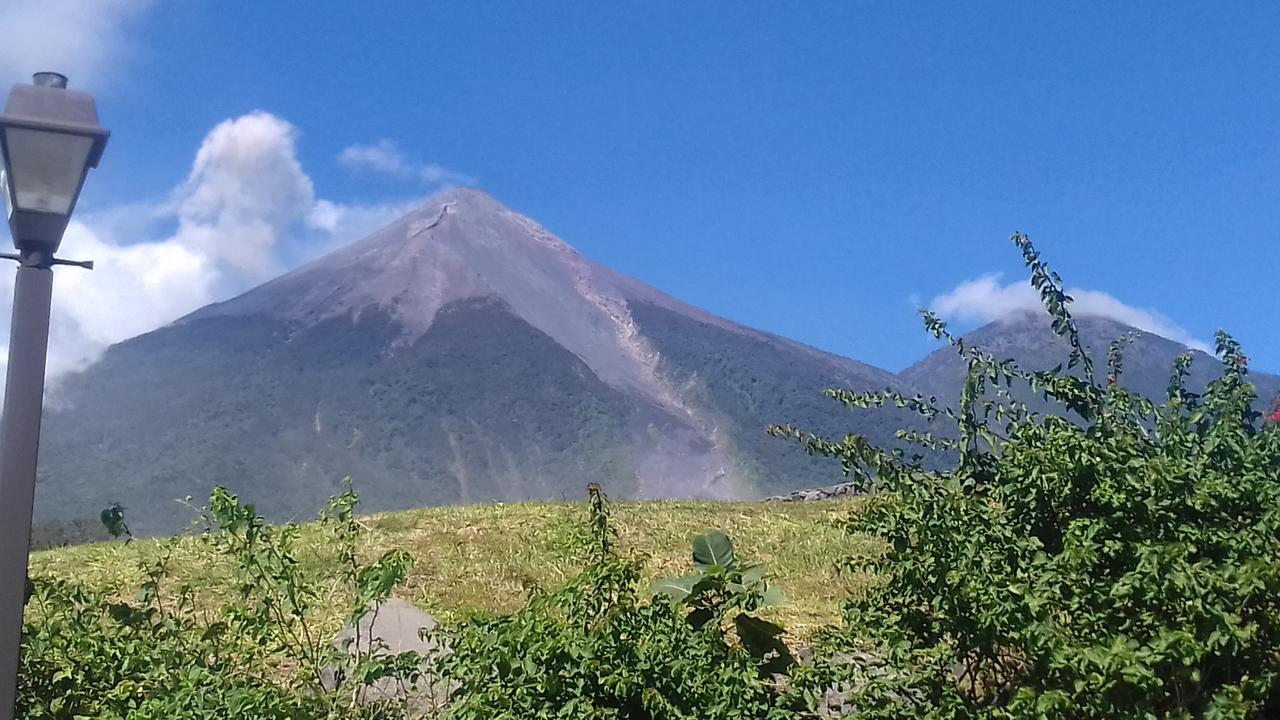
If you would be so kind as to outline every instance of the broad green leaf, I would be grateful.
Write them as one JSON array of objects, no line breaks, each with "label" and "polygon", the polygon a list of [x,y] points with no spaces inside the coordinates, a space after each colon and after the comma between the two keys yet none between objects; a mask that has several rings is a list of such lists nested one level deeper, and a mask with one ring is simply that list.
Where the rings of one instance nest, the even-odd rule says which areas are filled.
[{"label": "broad green leaf", "polygon": [[674,576],[660,579],[652,583],[650,590],[652,595],[665,595],[675,602],[683,601],[693,592],[694,586],[701,580],[701,575],[690,575],[688,576]]},{"label": "broad green leaf", "polygon": [[734,552],[732,543],[729,537],[722,530],[715,530],[695,538],[692,545],[694,563],[700,568],[717,565],[730,570],[734,567]]},{"label": "broad green leaf", "polygon": [[763,581],[765,573],[763,566],[756,564],[751,564],[743,569],[741,576],[742,583],[747,586],[751,586]]}]

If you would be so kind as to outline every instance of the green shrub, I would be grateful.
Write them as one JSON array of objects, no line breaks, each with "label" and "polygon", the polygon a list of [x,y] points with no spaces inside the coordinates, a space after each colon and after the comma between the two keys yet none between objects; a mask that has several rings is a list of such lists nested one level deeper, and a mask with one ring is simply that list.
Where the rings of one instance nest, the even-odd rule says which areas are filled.
[{"label": "green shrub", "polygon": [[[33,576],[25,621],[16,715],[20,718],[70,720],[85,718],[145,720],[237,717],[270,720],[393,717],[394,708],[356,703],[356,693],[328,692],[319,683],[322,669],[350,661],[313,622],[310,610],[321,599],[319,578],[304,572],[295,545],[296,525],[270,526],[253,509],[219,487],[211,496],[207,533],[200,539],[210,559],[220,556],[230,561],[234,585],[232,598],[215,605],[188,585],[170,589],[167,585],[174,539],[161,544],[133,601],[119,601],[69,580]],[[350,619],[359,616],[368,603],[383,599],[404,576],[409,559],[395,550],[366,565],[357,561],[356,494],[350,488],[332,500],[321,521],[331,533],[333,554],[324,564],[339,583],[339,594],[351,601]],[[366,651],[354,658],[354,673],[366,684],[392,672],[418,672],[414,667],[386,666]],[[117,507],[110,520],[123,526],[123,516]]]},{"label": "green shrub", "polygon": [[603,496],[592,488],[592,559],[582,574],[567,587],[554,592],[535,594],[528,607],[510,616],[465,625],[451,639],[453,650],[444,673],[457,684],[449,717],[464,720],[495,718],[741,719],[792,716],[779,709],[775,684],[761,669],[765,661],[727,635],[735,620],[762,602],[765,588],[762,575],[752,587],[729,581],[738,571],[725,535],[716,534],[721,555],[707,564],[700,544],[695,542],[695,560],[703,571],[680,597],[649,602],[638,594],[640,563],[616,553]]},{"label": "green shrub", "polygon": [[[394,658],[365,650],[352,658],[331,643],[332,630],[315,626],[319,603],[347,602],[351,623],[371,604],[385,598],[407,573],[410,558],[395,549],[368,563],[360,562],[356,496],[350,489],[332,500],[321,522],[331,541],[324,557],[305,557],[297,546],[298,526],[270,526],[249,506],[219,487],[211,496],[201,554],[226,561],[230,571],[228,600],[202,595],[189,586],[168,587],[173,540],[160,545],[133,602],[120,602],[70,581],[35,577],[25,632],[18,716],[26,718],[150,720],[240,717],[282,720],[412,717],[410,704],[361,705],[363,690],[388,677],[451,689],[447,718],[791,718],[775,675],[792,663],[779,627],[751,613],[781,597],[759,565],[736,558],[730,538],[718,530],[695,539],[692,553],[696,574],[663,582],[656,599],[639,584],[641,561],[618,552],[603,492],[592,485],[589,517],[576,537],[586,566],[573,583],[548,593],[535,589],[527,607],[511,616],[473,620],[439,632],[450,652],[432,661],[408,653]],[[326,669],[342,668],[343,680],[336,689],[323,683]]]},{"label": "green shrub", "polygon": [[[1121,388],[1124,339],[1111,345],[1104,379],[1080,343],[1060,278],[1046,267],[1025,235],[1014,236],[1056,330],[1073,347],[1065,369],[1032,374],[949,335],[940,320],[924,312],[926,328],[952,344],[968,361],[968,376],[958,409],[936,408],[928,398],[829,391],[829,395],[853,408],[893,405],[914,409],[931,422],[953,421],[959,433],[902,434],[905,439],[958,452],[960,463],[951,472],[927,472],[900,453],[887,455],[855,435],[833,440],[778,426],[771,432],[799,439],[812,453],[831,456],[880,491],[847,528],[883,538],[889,550],[868,568],[882,579],[871,591],[850,601],[845,625],[826,637],[827,657],[867,648],[886,661],[890,670],[869,678],[858,665],[827,660],[802,680],[811,691],[840,680],[849,688],[853,718],[1251,718],[1280,714],[1280,428],[1260,426],[1242,349],[1225,333],[1217,335],[1221,374],[1200,397],[1182,386],[1192,356],[1181,357],[1173,369],[1166,402],[1158,406]],[[1035,414],[1011,398],[1008,388],[1024,382],[1079,422]]]}]

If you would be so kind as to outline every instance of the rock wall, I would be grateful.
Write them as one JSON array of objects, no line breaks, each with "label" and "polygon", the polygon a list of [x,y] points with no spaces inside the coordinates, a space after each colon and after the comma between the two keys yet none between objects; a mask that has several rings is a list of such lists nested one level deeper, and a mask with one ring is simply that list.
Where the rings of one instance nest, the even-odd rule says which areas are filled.
[{"label": "rock wall", "polygon": [[786,494],[767,497],[764,501],[773,502],[793,502],[826,500],[841,497],[852,496],[864,494],[863,486],[857,482],[846,482],[817,488],[797,490]]}]

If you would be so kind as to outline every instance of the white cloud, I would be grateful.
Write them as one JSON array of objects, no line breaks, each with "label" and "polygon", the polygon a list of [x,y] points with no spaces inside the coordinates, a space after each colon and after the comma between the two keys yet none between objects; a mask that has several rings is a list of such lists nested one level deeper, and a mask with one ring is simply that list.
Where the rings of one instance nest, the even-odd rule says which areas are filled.
[{"label": "white cloud", "polygon": [[[296,159],[297,130],[287,122],[266,112],[256,112],[221,123],[209,132],[196,153],[189,176],[165,198],[80,215],[67,229],[62,256],[96,261],[94,272],[60,267],[55,283],[49,354],[49,377],[88,366],[111,344],[159,327],[207,303],[237,294],[267,278],[357,238],[398,217],[422,200],[415,198],[382,203],[348,204],[317,198],[313,183]],[[27,82],[35,71],[52,70],[69,75],[72,87],[101,91],[131,58],[130,31],[156,3],[152,0],[0,0],[0,92],[7,82]],[[385,140],[371,146],[353,146],[344,151],[341,163],[352,170],[377,172],[437,187],[475,181],[436,165],[410,162],[393,142]],[[0,317],[7,320],[12,301],[13,270],[0,266]],[[0,385],[9,338],[0,334]]]},{"label": "white cloud", "polygon": [[407,159],[394,142],[384,139],[374,144],[354,144],[343,149],[338,158],[338,164],[353,171],[367,171],[396,176],[404,176],[412,173]]},{"label": "white cloud", "polygon": [[[96,360],[108,345],[156,328],[213,300],[216,277],[207,258],[171,240],[136,244],[124,247],[107,242],[84,224],[73,220],[64,237],[62,256],[95,259],[95,271],[61,267],[56,273],[50,327],[48,374],[52,379],[68,371],[79,370]],[[7,318],[11,312],[14,271],[4,267],[0,272],[0,316]],[[7,351],[7,336],[3,348]]]},{"label": "white cloud", "polygon": [[258,111],[220,123],[204,138],[187,181],[178,191],[176,201],[179,226],[174,240],[255,279],[264,279],[279,270],[273,266],[274,251],[294,225],[305,218],[316,202],[313,185],[296,158],[296,131],[289,123],[268,113]]},{"label": "white cloud", "polygon": [[[992,273],[961,283],[950,291],[934,298],[929,305],[930,309],[943,318],[965,321],[991,322],[1019,313],[1044,311],[1036,291],[1026,282],[1002,283],[1002,274]],[[1206,343],[1192,336],[1190,332],[1155,311],[1128,305],[1106,292],[1077,288],[1066,288],[1066,293],[1075,299],[1070,308],[1072,313],[1079,317],[1104,317],[1167,338],[1196,349],[1210,350]]]},{"label": "white cloud", "polygon": [[315,203],[305,218],[307,226],[319,232],[323,237],[310,244],[301,260],[305,260],[322,255],[354,239],[365,236],[403,216],[426,201],[429,195],[380,203],[358,204],[344,204],[322,199]]},{"label": "white cloud", "polygon": [[64,242],[67,257],[86,257],[95,259],[95,270],[87,273],[68,268],[58,273],[52,324],[69,343],[50,355],[50,375],[80,368],[92,362],[107,346],[159,327],[216,299],[218,276],[211,259],[173,239],[123,246],[105,242],[86,226],[73,222]]},{"label": "white cloud", "polygon": [[[164,325],[204,305],[242,292],[271,276],[363,236],[421,204],[422,198],[367,204],[346,204],[316,197],[314,186],[296,158],[297,132],[287,121],[261,111],[220,122],[202,141],[187,179],[161,201],[122,206],[72,220],[59,254],[66,258],[95,260],[93,272],[69,267],[56,270],[48,365],[50,378],[89,366],[110,345]],[[11,307],[14,271],[0,265],[0,318],[7,318]],[[0,371],[7,352],[7,336],[0,336]]]},{"label": "white cloud", "polygon": [[372,144],[354,144],[344,148],[338,157],[338,164],[353,172],[369,172],[400,179],[416,180],[428,185],[465,185],[474,183],[475,179],[453,172],[436,164],[412,162],[393,140],[382,139]]},{"label": "white cloud", "polygon": [[0,4],[0,86],[29,81],[31,74],[38,71],[52,70],[68,75],[73,87],[98,88],[117,74],[118,67],[129,55],[129,46],[126,35],[130,25],[142,17],[152,4],[151,0],[3,0]]}]

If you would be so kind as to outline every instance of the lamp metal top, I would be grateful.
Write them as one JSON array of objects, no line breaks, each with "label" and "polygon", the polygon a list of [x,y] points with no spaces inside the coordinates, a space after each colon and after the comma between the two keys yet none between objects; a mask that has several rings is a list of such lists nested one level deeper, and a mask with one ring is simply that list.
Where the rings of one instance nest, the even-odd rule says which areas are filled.
[{"label": "lamp metal top", "polygon": [[11,126],[95,137],[94,147],[88,159],[88,167],[96,167],[110,133],[100,126],[93,97],[85,92],[66,89],[67,76],[52,72],[42,72],[35,75],[33,84],[18,84],[13,86],[0,117],[0,128]]}]

